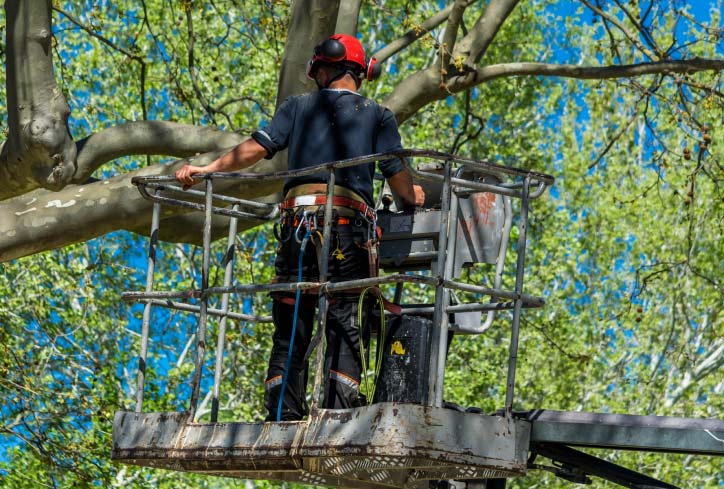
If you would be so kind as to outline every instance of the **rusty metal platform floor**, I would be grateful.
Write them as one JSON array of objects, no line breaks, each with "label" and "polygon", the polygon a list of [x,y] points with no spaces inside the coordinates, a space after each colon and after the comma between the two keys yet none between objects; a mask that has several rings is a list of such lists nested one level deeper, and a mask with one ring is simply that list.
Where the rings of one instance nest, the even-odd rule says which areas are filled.
[{"label": "rusty metal platform floor", "polygon": [[458,480],[515,477],[525,474],[531,424],[525,420],[460,412],[411,404],[380,403],[365,407],[343,410],[321,410],[304,421],[272,423],[191,423],[186,413],[149,413],[119,412],[114,416],[112,460],[136,465],[249,479],[275,480],[319,485],[358,488],[427,488],[428,480],[451,479]]}]

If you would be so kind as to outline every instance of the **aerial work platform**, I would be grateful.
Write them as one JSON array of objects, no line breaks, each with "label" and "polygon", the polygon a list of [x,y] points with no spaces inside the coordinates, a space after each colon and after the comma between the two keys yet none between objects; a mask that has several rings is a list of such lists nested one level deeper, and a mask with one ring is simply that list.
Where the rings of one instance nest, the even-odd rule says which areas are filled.
[{"label": "aerial work platform", "polygon": [[[345,410],[321,410],[306,421],[277,423],[193,423],[187,413],[117,413],[114,422],[113,459],[136,465],[249,479],[263,479],[349,488],[428,487],[428,480],[476,481],[470,487],[484,487],[479,480],[517,477],[534,468],[555,471],[558,476],[570,481],[584,483],[591,474],[633,489],[643,487],[668,489],[676,487],[570,448],[581,447],[724,456],[724,421],[700,419],[536,410],[506,418],[407,404],[381,403],[361,408]],[[556,466],[542,466],[534,463],[538,455],[553,460]]]},{"label": "aerial work platform", "polygon": [[407,404],[379,403],[359,408],[340,410],[321,410],[304,421],[276,423],[189,423],[186,413],[117,413],[114,423],[114,459],[139,465],[252,479],[264,479],[341,487],[375,488],[390,487],[428,487],[428,480],[501,478],[518,476],[525,473],[530,431],[528,422],[504,417],[472,415],[447,409]]},{"label": "aerial work platform", "polygon": [[[524,292],[525,253],[529,203],[554,182],[548,175],[427,150],[406,150],[322,164],[308,169],[262,175],[243,173],[201,175],[206,191],[182,190],[172,177],[145,177],[133,179],[142,194],[154,203],[145,292],[124,292],[124,300],[144,303],[135,410],[115,413],[112,459],[129,464],[224,476],[354,488],[415,488],[450,487],[475,489],[504,487],[505,479],[522,476],[532,469],[547,470],[566,480],[585,483],[593,475],[633,488],[670,488],[675,487],[577,451],[570,446],[724,455],[724,421],[543,411],[517,412],[513,410],[521,312],[526,308],[543,307],[544,299]],[[214,185],[230,181],[282,180],[293,175],[327,174],[328,192],[324,208],[321,257],[329,257],[335,169],[399,157],[426,191],[425,209],[400,210],[383,189],[376,220],[369,225],[384,229],[378,257],[386,274],[371,278],[337,282],[328,281],[326,260],[321,261],[319,281],[265,284],[238,284],[234,275],[235,238],[238,218],[264,222],[278,218],[278,206],[214,194]],[[314,378],[310,414],[304,421],[255,423],[218,421],[222,366],[227,359],[227,321],[270,322],[271,317],[230,310],[229,296],[299,290],[318,290],[318,318],[310,362]],[[394,299],[406,317],[424,317],[431,326],[422,342],[423,362],[415,366],[425,385],[416,402],[401,403],[375,396],[373,404],[345,410],[321,410],[324,333],[329,292],[394,285]],[[500,311],[512,311],[504,409],[486,415],[477,410],[452,409],[443,400],[448,334],[485,334]],[[161,307],[190,313],[198,317],[193,339],[196,355],[188,398],[178,412],[148,413],[143,410],[152,307]],[[162,206],[177,206],[204,213],[203,264],[198,288],[174,291],[154,291],[154,272]],[[229,217],[228,243],[220,267],[224,269],[223,286],[210,286],[211,226],[213,215]],[[508,239],[514,220],[518,231],[515,259],[506,261],[515,280],[513,289],[503,288]],[[428,304],[402,304],[403,287],[429,288],[435,300]],[[488,264],[490,284],[461,281],[461,269],[477,264]],[[213,383],[202,383],[208,344],[215,353]],[[216,345],[207,339],[207,323],[218,317]],[[201,395],[212,407],[199,416]],[[552,459],[554,466],[536,464],[537,456]]]}]

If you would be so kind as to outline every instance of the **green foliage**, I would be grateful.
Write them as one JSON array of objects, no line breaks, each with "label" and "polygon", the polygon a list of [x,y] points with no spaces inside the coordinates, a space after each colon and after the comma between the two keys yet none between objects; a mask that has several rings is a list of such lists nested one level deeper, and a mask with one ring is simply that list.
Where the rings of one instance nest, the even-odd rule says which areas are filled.
[{"label": "green foliage", "polygon": [[[676,77],[651,77],[613,82],[583,82],[532,77],[501,78],[427,106],[401,127],[405,146],[437,149],[554,174],[555,188],[532,205],[526,272],[526,292],[545,296],[546,308],[524,312],[515,409],[541,408],[717,418],[724,411],[722,289],[724,215],[721,93],[696,87],[717,87],[719,73]],[[122,290],[143,290],[145,241],[123,232],[96,240],[5,264],[0,271],[0,451],[0,486],[15,488],[44,486],[227,487],[236,484],[228,480],[113,465],[109,461],[112,412],[134,407],[141,308],[120,302]],[[108,39],[114,48],[81,30],[61,14],[55,13],[56,73],[72,107],[76,140],[117,122],[149,117],[250,132],[272,111],[289,15],[287,2],[153,2],[131,2],[55,5]],[[616,61],[601,21],[581,22],[579,10],[560,17],[565,2],[542,0],[522,3],[486,53],[485,62],[580,60],[583,64],[602,65]],[[502,314],[487,335],[456,338],[451,346],[446,377],[446,399],[492,412],[503,405],[510,318]],[[153,319],[145,410],[185,410],[194,353],[184,350],[196,327],[192,317],[158,308]],[[227,328],[220,420],[261,420],[262,393],[271,328],[231,322]],[[685,487],[715,488],[723,477],[718,459],[615,453],[606,458]],[[365,2],[359,30],[371,44],[388,42],[436,12],[438,2]],[[402,79],[433,63],[443,26],[386,63],[389,72],[379,83],[364,85],[365,94],[383,100]],[[238,282],[270,282],[273,238],[267,226],[240,236],[236,268]],[[163,245],[156,277],[167,290],[193,288],[199,279],[200,251],[193,246]],[[690,23],[689,37],[711,37],[688,48],[688,55],[716,56],[717,30],[703,31]],[[568,487],[561,480],[537,470],[510,487]],[[661,22],[653,35],[666,45],[675,22],[663,9],[671,2],[656,2]],[[136,158],[123,158],[98,171],[108,176],[147,163]],[[210,321],[206,372],[212,372],[218,322]],[[211,282],[221,285],[223,242],[215,246]],[[190,75],[188,13],[193,21],[196,89]],[[641,61],[623,38],[615,38],[623,62]],[[249,305],[256,314],[269,314],[265,296]],[[471,271],[471,280],[489,281],[490,270]],[[145,64],[145,106],[141,96],[140,58]],[[720,26],[720,13],[714,10],[710,25]],[[243,299],[234,297],[233,310],[243,310]],[[410,289],[408,297],[423,298],[425,293]],[[469,7],[470,20],[484,4]],[[505,286],[513,288],[514,276],[504,276]],[[202,419],[208,419],[208,403],[201,408]]]}]

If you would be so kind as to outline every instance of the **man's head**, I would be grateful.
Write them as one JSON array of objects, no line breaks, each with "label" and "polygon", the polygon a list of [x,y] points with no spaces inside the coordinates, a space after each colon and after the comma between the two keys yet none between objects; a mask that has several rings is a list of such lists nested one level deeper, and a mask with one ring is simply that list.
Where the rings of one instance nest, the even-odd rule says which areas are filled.
[{"label": "man's head", "polygon": [[377,63],[375,57],[368,61],[365,57],[364,49],[361,44],[355,37],[344,34],[334,34],[315,46],[312,58],[308,61],[307,73],[308,77],[315,80],[320,88],[325,88],[335,81],[347,75],[353,78],[358,89],[364,77],[369,80],[377,79],[381,71],[381,65]]}]

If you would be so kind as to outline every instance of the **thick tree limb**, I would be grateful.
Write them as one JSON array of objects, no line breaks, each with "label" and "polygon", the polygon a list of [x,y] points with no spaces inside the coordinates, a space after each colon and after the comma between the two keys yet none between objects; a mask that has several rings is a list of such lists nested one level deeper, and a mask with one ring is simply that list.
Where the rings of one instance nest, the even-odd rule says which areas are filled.
[{"label": "thick tree limb", "polygon": [[428,69],[416,73],[401,82],[382,104],[392,110],[395,115],[398,124],[400,124],[416,113],[423,106],[435,100],[439,100],[445,98],[449,93],[440,88],[439,75],[436,69]]},{"label": "thick tree limb", "polygon": [[51,9],[49,0],[6,1],[7,29],[7,70],[6,85],[9,129],[8,140],[2,147],[0,154],[0,200],[22,194],[39,186],[55,190],[62,188],[72,177],[75,172],[76,148],[67,128],[67,120],[70,109],[54,78],[52,63],[52,52]]},{"label": "thick tree limb", "polygon": [[[337,22],[340,0],[297,0],[293,3],[291,22],[288,30],[284,53],[280,69],[276,106],[278,107],[286,98],[292,95],[304,93],[316,89],[316,83],[306,76],[307,62],[316,43],[334,33]],[[281,170],[287,168],[287,150],[276,154],[271,161],[271,167],[276,170]]]},{"label": "thick tree limb", "polygon": [[[131,181],[132,177],[144,175],[170,175],[188,160],[180,160],[172,164],[148,167],[116,177],[87,185],[69,185],[59,192],[36,191],[0,204],[0,262],[90,239],[118,229],[130,229],[147,230],[150,222],[152,203],[143,198]],[[272,194],[281,186],[281,182],[268,182],[251,181],[247,183],[232,182],[217,185],[218,191],[250,199]],[[270,172],[270,160],[263,160],[249,169],[253,172]],[[187,210],[164,207],[163,214],[164,219],[183,213]],[[194,164],[206,164],[219,154],[208,153],[195,159]],[[251,227],[251,223],[240,223],[240,229]],[[173,229],[167,226],[168,236],[173,239]],[[189,230],[181,228],[180,233],[184,236]]]},{"label": "thick tree limb", "polygon": [[337,17],[336,25],[334,31],[337,33],[344,33],[355,36],[357,33],[357,26],[362,0],[341,0]]},{"label": "thick tree limb", "polygon": [[245,138],[238,134],[221,131],[213,128],[159,121],[139,121],[112,127],[77,142],[78,154],[77,171],[73,178],[73,183],[84,183],[98,167],[121,156],[138,155],[162,155],[178,157],[186,157],[232,147],[240,143]]},{"label": "thick tree limb", "polygon": [[466,64],[471,65],[476,65],[485,53],[497,34],[501,27],[518,4],[520,0],[491,0],[483,13],[471,30],[469,34],[462,39],[458,44],[458,48],[454,52],[454,56],[462,56],[466,58]]},{"label": "thick tree limb", "polygon": [[[104,164],[122,156],[141,155],[159,155],[179,157],[187,157],[206,152],[223,150],[239,144],[244,138],[239,134],[221,131],[213,128],[159,121],[136,121],[109,128],[77,142],[77,169],[69,182],[78,184],[86,182],[93,172]],[[37,189],[38,185],[28,186],[28,191]],[[7,182],[1,182],[0,193]]]}]

